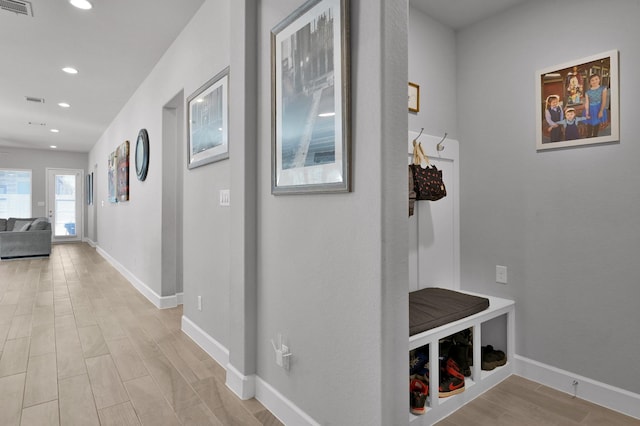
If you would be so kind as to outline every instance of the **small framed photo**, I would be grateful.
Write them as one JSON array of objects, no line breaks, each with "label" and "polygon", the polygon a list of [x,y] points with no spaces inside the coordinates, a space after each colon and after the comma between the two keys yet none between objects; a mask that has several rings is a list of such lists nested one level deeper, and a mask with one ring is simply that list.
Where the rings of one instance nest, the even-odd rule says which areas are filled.
[{"label": "small framed photo", "polygon": [[271,30],[272,78],[272,194],[290,194],[344,192],[350,191],[350,145],[351,141],[350,104],[349,0],[309,0]]},{"label": "small framed photo", "polygon": [[187,100],[187,120],[188,168],[190,169],[229,158],[228,141],[228,89],[229,67],[227,67],[194,92]]},{"label": "small framed photo", "polygon": [[536,74],[536,150],[543,150],[619,141],[619,109],[618,50],[609,51],[539,70]]},{"label": "small framed photo", "polygon": [[419,85],[411,82],[408,82],[408,110],[415,113],[419,112],[420,104],[420,89]]}]

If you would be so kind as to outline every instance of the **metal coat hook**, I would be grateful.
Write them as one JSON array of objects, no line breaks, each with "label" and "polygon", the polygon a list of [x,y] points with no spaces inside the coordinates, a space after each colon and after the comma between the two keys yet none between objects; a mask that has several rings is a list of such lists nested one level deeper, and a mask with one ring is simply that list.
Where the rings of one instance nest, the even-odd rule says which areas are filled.
[{"label": "metal coat hook", "polygon": [[416,142],[422,134],[424,130],[424,126],[422,129],[421,127],[421,130],[419,134],[414,140],[414,142]]},{"label": "metal coat hook", "polygon": [[445,132],[443,137],[439,143],[438,142],[437,147],[436,145],[437,151],[442,151],[446,148],[443,145],[443,143],[447,137],[448,134]]}]

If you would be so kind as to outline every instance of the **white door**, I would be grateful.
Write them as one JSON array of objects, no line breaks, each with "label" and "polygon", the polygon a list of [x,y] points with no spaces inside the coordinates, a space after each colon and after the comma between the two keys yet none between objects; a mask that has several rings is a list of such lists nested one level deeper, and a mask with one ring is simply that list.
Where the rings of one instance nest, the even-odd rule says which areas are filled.
[{"label": "white door", "polygon": [[47,169],[47,209],[52,228],[52,242],[73,241],[80,241],[82,237],[82,215],[83,197],[84,191],[82,190],[83,178],[83,170],[69,169]]}]

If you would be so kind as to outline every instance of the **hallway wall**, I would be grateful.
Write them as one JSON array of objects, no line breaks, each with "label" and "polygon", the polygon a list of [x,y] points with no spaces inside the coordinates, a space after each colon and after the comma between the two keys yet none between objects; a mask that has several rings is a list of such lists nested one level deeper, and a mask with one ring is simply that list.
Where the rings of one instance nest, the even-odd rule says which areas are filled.
[{"label": "hallway wall", "polygon": [[[640,146],[634,136],[640,132],[640,122],[634,117],[640,88],[635,76],[640,64],[638,48],[640,3],[634,0],[613,0],[608,2],[567,0],[528,2],[457,33],[458,109],[461,149],[461,280],[465,289],[516,299],[516,352],[522,356],[640,394],[640,370],[636,369],[640,338],[640,313],[638,309],[640,265],[636,257],[640,250],[640,196],[638,191]],[[616,48],[620,53],[620,142],[562,150],[535,152],[535,71]],[[505,286],[495,283],[495,265],[507,265],[509,285]]]},{"label": "hallway wall", "polygon": [[[163,107],[182,91],[186,98],[229,63],[229,0],[208,0],[200,9],[166,52],[89,153],[89,164],[98,163],[100,180],[96,181],[95,195],[98,211],[99,248],[103,250],[139,281],[158,295],[163,295],[161,270],[163,222],[162,198],[163,184]],[[182,231],[184,242],[184,313],[205,331],[223,344],[227,338],[228,326],[227,322],[229,266],[228,244],[228,209],[218,206],[218,189],[229,186],[229,161],[224,161],[187,171],[186,164],[178,168],[177,174],[183,174],[184,186],[177,189],[183,193],[185,217]],[[106,167],[108,154],[124,141],[129,140],[133,154],[138,131],[142,128],[147,128],[150,145],[150,163],[147,177],[144,183],[136,179],[134,162],[130,171],[130,201],[112,204],[107,201]],[[187,151],[184,125],[175,149]],[[203,311],[197,311],[195,301],[199,294],[203,299]]]}]

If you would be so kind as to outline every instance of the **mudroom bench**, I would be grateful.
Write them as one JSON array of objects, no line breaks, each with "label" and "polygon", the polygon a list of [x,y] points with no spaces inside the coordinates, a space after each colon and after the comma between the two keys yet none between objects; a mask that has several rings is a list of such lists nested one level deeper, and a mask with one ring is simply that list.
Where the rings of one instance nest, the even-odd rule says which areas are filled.
[{"label": "mudroom bench", "polygon": [[[429,394],[426,413],[418,416],[410,414],[410,425],[431,425],[447,416],[470,401],[508,377],[513,373],[515,304],[512,300],[457,290],[459,295],[469,295],[488,300],[488,307],[472,314],[420,332],[410,335],[409,342],[409,351],[428,346],[429,360],[437,360],[431,362],[429,382]],[[465,379],[465,392],[445,398],[438,397],[439,371],[438,365],[440,340],[466,329],[471,329],[473,353],[473,364],[471,368],[471,376]],[[498,367],[491,371],[485,371],[481,369],[481,346],[496,343],[504,349],[507,355],[507,362],[505,366]],[[416,307],[414,303],[414,318],[409,322],[415,325],[415,311]],[[410,319],[412,315],[410,302]]]}]

